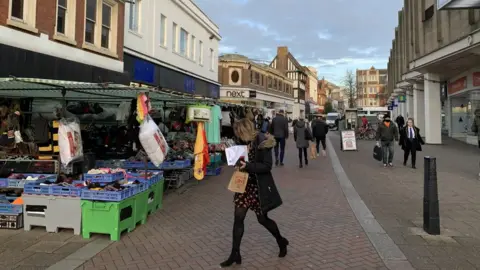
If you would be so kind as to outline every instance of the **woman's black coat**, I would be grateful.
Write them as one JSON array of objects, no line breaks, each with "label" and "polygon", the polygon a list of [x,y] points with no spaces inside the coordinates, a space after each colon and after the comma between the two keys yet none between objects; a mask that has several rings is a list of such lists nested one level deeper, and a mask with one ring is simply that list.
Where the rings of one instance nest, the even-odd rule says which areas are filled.
[{"label": "woman's black coat", "polygon": [[[400,130],[400,135],[399,144],[402,148],[402,150],[410,150],[412,146],[407,134],[408,126],[404,127]],[[421,145],[425,144],[420,134],[420,129],[414,126],[414,134],[417,142],[415,148],[416,146],[416,151],[422,151],[422,147]]]},{"label": "woman's black coat", "polygon": [[248,162],[244,170],[250,174],[255,174],[257,180],[259,200],[260,200],[260,207],[263,214],[264,214],[278,207],[283,203],[280,195],[274,181],[271,171],[273,165],[272,150],[276,142],[273,136],[262,134],[264,133],[259,133],[252,147],[255,147],[256,154],[255,155],[255,160]]}]

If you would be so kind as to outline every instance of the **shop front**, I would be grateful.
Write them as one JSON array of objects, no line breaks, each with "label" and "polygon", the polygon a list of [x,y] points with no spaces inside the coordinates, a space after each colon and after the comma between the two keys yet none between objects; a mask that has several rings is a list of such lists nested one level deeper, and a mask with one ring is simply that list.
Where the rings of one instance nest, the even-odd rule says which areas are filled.
[{"label": "shop front", "polygon": [[179,68],[175,70],[165,66],[159,65],[141,58],[125,53],[124,56],[124,67],[125,71],[131,74],[132,81],[136,83],[152,86],[164,90],[217,99],[219,96],[219,83],[200,78],[199,76],[190,73]]},{"label": "shop front", "polygon": [[446,119],[441,122],[445,125],[450,137],[463,141],[469,144],[478,145],[477,136],[472,131],[472,126],[474,123],[475,114],[480,114],[480,69],[473,69],[452,78],[448,83],[443,85],[442,100],[446,96],[445,111],[444,109]]},{"label": "shop front", "polygon": [[288,114],[292,112],[293,110],[294,101],[293,98],[284,97],[270,93],[262,91],[246,88],[228,87],[222,86],[220,90],[220,101],[227,102],[237,104],[247,104],[250,106],[270,110],[284,110]]}]

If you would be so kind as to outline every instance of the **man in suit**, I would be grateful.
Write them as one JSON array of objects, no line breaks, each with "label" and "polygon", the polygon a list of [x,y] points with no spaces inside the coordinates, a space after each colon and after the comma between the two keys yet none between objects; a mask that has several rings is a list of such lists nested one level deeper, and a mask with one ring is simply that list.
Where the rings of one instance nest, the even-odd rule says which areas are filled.
[{"label": "man in suit", "polygon": [[416,151],[422,151],[422,146],[424,142],[420,134],[420,129],[415,126],[412,118],[409,118],[405,127],[401,129],[400,133],[400,137],[399,144],[404,151],[404,160],[403,165],[406,167],[409,155],[411,154],[411,165],[413,169],[416,169]]}]

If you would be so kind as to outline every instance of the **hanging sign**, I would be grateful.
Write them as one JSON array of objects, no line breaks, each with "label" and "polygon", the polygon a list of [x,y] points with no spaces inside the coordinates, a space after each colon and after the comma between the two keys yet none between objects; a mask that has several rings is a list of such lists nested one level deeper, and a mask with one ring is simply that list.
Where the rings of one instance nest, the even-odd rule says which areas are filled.
[{"label": "hanging sign", "polygon": [[342,150],[345,151],[356,151],[357,149],[356,140],[355,131],[351,130],[341,131],[341,136]]},{"label": "hanging sign", "polygon": [[405,103],[406,101],[406,96],[405,95],[402,95],[398,96],[398,102],[401,103]]}]

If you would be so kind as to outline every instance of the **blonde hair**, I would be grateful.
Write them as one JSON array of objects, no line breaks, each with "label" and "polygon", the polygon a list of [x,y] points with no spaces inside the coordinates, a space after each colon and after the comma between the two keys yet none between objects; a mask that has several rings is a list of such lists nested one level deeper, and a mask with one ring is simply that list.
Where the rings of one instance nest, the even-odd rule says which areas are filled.
[{"label": "blonde hair", "polygon": [[250,142],[254,140],[256,138],[257,132],[255,129],[254,124],[251,120],[250,120],[246,118],[234,122],[233,129],[236,136],[240,139],[245,142]]}]

